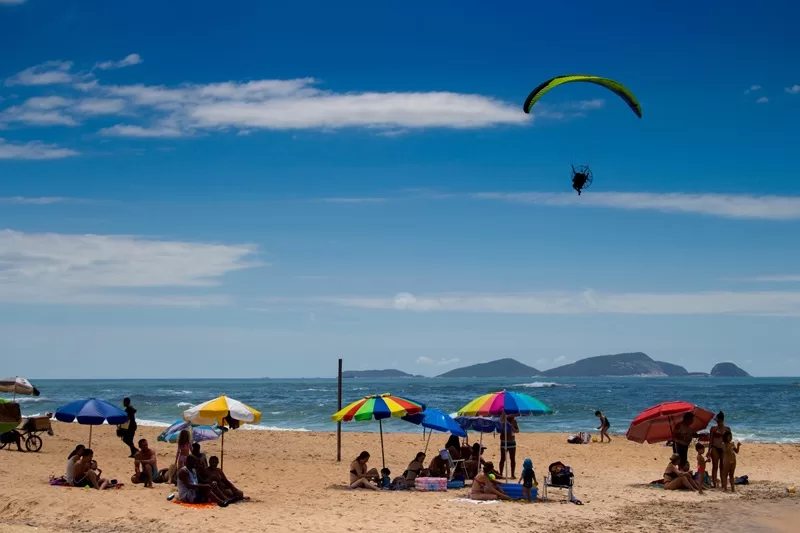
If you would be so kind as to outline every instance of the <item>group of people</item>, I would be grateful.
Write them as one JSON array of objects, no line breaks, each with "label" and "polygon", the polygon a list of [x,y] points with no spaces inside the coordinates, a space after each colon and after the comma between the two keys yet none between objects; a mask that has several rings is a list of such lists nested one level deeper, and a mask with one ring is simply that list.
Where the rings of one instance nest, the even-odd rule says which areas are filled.
[{"label": "group of people", "polygon": [[[248,499],[226,476],[219,466],[219,459],[215,456],[208,458],[201,452],[200,443],[191,443],[191,431],[185,430],[179,434],[177,455],[169,468],[159,469],[156,451],[149,446],[147,439],[140,439],[134,457],[134,472],[131,478],[132,484],[141,484],[151,489],[155,484],[166,483],[177,485],[179,500],[188,503],[215,503],[223,507],[231,503]],[[68,456],[64,482],[71,486],[103,489],[118,486],[117,481],[104,478],[94,459],[93,451],[80,443]]]},{"label": "group of people", "polygon": [[[702,437],[692,429],[695,417],[694,413],[686,413],[673,429],[673,442],[674,452],[665,470],[662,482],[667,490],[685,489],[701,492],[708,488],[721,488],[725,492],[735,492],[737,454],[741,447],[741,443],[734,443],[731,429],[725,423],[725,415],[721,410],[714,418],[716,425],[711,428],[708,437],[709,444],[708,451],[702,442],[695,443],[696,459],[696,471],[692,472],[688,458],[688,454],[692,441]],[[706,471],[706,464],[712,462],[712,471],[710,477]]]}]

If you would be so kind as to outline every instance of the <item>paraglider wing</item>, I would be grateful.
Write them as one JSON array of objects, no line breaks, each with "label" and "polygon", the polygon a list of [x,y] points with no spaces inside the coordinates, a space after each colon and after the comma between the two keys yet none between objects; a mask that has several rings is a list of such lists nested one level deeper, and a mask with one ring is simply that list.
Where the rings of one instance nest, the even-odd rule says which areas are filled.
[{"label": "paraglider wing", "polygon": [[596,76],[586,75],[566,75],[553,78],[542,83],[533,90],[526,99],[523,106],[525,113],[529,113],[538,100],[547,92],[557,86],[573,82],[587,82],[602,86],[612,91],[625,101],[636,115],[640,118],[642,117],[642,111],[641,106],[636,98],[631,91],[621,84],[611,79]]}]

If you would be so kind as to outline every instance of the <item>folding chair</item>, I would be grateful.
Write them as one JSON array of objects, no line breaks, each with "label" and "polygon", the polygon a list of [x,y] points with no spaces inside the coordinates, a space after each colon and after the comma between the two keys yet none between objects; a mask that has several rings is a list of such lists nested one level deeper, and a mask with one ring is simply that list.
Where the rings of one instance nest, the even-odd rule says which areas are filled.
[{"label": "folding chair", "polygon": [[466,473],[465,464],[465,460],[461,459],[457,460],[453,460],[448,450],[443,448],[440,452],[440,457],[448,463],[450,474],[449,481],[452,481],[455,475],[458,465],[461,464],[462,472]]},{"label": "folding chair", "polygon": [[570,467],[564,466],[563,471],[564,474],[568,474],[568,477],[560,476],[560,479],[554,482],[552,473],[550,473],[545,477],[543,491],[543,498],[547,499],[547,487],[567,490],[567,494],[569,501],[573,501],[573,495],[574,477],[571,473]]}]

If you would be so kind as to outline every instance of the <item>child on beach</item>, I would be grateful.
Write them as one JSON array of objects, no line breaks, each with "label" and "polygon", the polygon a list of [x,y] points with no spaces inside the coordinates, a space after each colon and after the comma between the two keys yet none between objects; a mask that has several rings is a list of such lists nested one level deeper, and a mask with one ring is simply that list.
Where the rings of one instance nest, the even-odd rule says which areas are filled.
[{"label": "child on beach", "polygon": [[520,479],[520,483],[522,483],[522,498],[528,502],[532,502],[532,489],[534,486],[538,486],[532,462],[530,458],[526,458],[523,463],[522,476]]},{"label": "child on beach", "polygon": [[736,443],[734,446],[732,433],[728,431],[723,434],[723,445],[724,451],[722,460],[721,477],[723,491],[727,492],[727,485],[730,481],[730,488],[731,492],[735,492],[735,480],[736,456],[739,452],[741,443]]},{"label": "child on beach", "polygon": [[706,471],[706,464],[712,460],[705,455],[705,448],[703,444],[697,443],[695,447],[697,452],[696,460],[697,462],[697,468],[695,476],[696,481],[697,481],[705,486],[711,487],[710,479]]},{"label": "child on beach", "polygon": [[381,476],[379,483],[379,487],[383,489],[390,489],[392,485],[392,481],[390,476],[391,474],[390,469],[383,467],[380,472]]},{"label": "child on beach", "polygon": [[610,427],[610,423],[607,418],[600,410],[595,412],[595,416],[599,418],[600,422],[600,426],[597,428],[600,432],[600,442],[602,443],[604,442],[604,438],[608,440],[609,444],[611,441],[609,434],[608,436],[608,431]]}]

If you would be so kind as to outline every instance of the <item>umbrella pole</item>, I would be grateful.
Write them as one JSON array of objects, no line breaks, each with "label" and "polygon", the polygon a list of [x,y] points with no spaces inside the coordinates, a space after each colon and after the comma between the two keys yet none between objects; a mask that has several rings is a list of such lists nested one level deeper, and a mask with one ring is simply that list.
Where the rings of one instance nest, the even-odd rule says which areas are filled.
[{"label": "umbrella pole", "polygon": [[88,446],[91,450],[92,432],[93,427],[91,424],[90,426],[89,439],[89,444]]},{"label": "umbrella pole", "polygon": [[[673,454],[677,453],[677,447],[674,439],[674,435],[671,416],[668,417],[669,424],[672,440],[672,444]],[[683,466],[682,464],[681,467]]]},{"label": "umbrella pole", "polygon": [[430,440],[431,439],[432,431],[430,432],[428,432],[428,436],[427,440],[423,454],[424,452],[426,455]]},{"label": "umbrella pole", "polygon": [[385,468],[385,459],[384,446],[382,428],[382,420],[379,420],[379,424],[380,438],[381,443],[382,463],[382,468]]},{"label": "umbrella pole", "polygon": [[221,462],[220,469],[224,469],[224,438],[225,432],[223,432],[221,438]]}]

